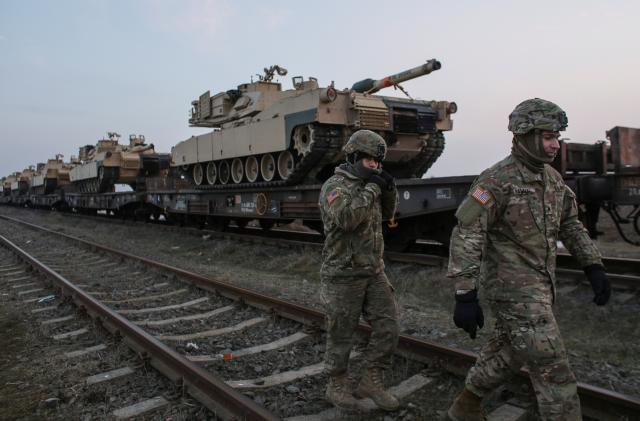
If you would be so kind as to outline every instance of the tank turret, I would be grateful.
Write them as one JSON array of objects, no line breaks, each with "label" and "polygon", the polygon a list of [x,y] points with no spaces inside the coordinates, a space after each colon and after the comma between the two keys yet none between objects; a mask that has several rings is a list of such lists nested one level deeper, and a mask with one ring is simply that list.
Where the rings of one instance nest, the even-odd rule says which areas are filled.
[{"label": "tank turret", "polygon": [[96,145],[87,145],[80,147],[78,159],[80,162],[75,164],[69,173],[69,178],[74,187],[81,192],[105,192],[114,190],[115,184],[128,184],[135,190],[142,188],[140,178],[144,176],[153,176],[158,174],[160,170],[168,168],[171,158],[169,154],[156,153],[153,144],[146,145],[144,135],[131,135],[129,145],[123,145],[119,144],[120,135],[115,132],[108,132],[107,137],[98,141]]},{"label": "tank turret", "polygon": [[422,65],[378,80],[366,79],[353,85],[352,89],[337,90],[333,83],[321,88],[316,78],[292,77],[292,89],[283,90],[281,83],[272,81],[276,74],[282,76],[288,72],[278,65],[265,68],[265,74],[232,90],[223,91],[212,96],[209,90],[193,101],[189,122],[190,126],[213,128],[211,132],[190,138],[177,144],[172,150],[172,166],[199,188],[224,188],[228,184],[240,187],[291,185],[302,183],[320,183],[333,173],[333,169],[344,158],[341,148],[353,132],[362,128],[378,132],[387,141],[388,151],[384,167],[396,177],[421,177],[441,154],[444,147],[443,132],[453,129],[451,115],[458,109],[454,102],[416,99],[405,97],[373,95],[385,87],[394,86],[406,93],[399,83],[425,75],[441,68],[441,63],[433,58]]}]

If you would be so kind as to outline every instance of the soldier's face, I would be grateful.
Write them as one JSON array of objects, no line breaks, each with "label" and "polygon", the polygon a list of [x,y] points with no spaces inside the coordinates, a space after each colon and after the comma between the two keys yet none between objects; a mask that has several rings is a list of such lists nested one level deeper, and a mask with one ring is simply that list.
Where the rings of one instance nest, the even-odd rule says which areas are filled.
[{"label": "soldier's face", "polygon": [[378,169],[380,165],[380,163],[374,159],[366,157],[362,159],[363,166],[366,168],[373,169]]},{"label": "soldier's face", "polygon": [[545,154],[551,158],[555,157],[560,148],[559,140],[560,136],[560,132],[547,131],[543,131],[542,134],[543,147]]}]

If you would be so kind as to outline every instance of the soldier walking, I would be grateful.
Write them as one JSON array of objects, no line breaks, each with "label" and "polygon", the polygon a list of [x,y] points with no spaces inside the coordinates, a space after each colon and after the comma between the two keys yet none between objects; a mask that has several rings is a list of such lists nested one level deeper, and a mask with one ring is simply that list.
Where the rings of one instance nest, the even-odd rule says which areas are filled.
[{"label": "soldier walking", "polygon": [[348,361],[360,315],[371,325],[371,334],[368,345],[363,354],[365,369],[356,391],[357,396],[371,398],[381,409],[393,411],[399,407],[398,399],[385,390],[382,378],[383,371],[390,367],[392,355],[396,348],[399,334],[397,305],[392,287],[384,272],[382,220],[393,217],[397,204],[397,192],[393,177],[380,167],[386,153],[386,143],[380,135],[368,130],[359,130],[352,135],[343,149],[348,160],[335,169],[335,174],[324,183],[320,192],[319,206],[326,236],[323,252],[323,263],[321,269],[321,299],[325,306],[327,317],[327,343],[325,362],[329,380],[326,392],[327,399],[339,408],[351,410],[357,409],[357,402],[350,389],[348,378]]},{"label": "soldier walking", "polygon": [[511,155],[483,172],[474,182],[467,197],[457,210],[458,225],[452,232],[448,276],[456,279],[454,323],[475,338],[476,330],[483,327],[484,319],[478,300],[477,287],[481,286],[496,319],[495,332],[483,348],[478,359],[467,375],[464,389],[448,410],[449,418],[456,421],[473,421],[485,419],[481,407],[481,398],[524,366],[528,369],[537,400],[540,418],[544,420],[582,420],[575,376],[570,369],[564,345],[551,307],[555,298],[555,272],[558,238],[580,263],[595,293],[594,303],[605,305],[610,297],[610,285],[602,264],[600,254],[580,222],[574,193],[565,185],[561,175],[550,166],[559,148],[559,132],[565,130],[568,122],[565,112],[554,103],[537,98],[527,100],[518,105],[510,115],[508,129],[514,134]]}]

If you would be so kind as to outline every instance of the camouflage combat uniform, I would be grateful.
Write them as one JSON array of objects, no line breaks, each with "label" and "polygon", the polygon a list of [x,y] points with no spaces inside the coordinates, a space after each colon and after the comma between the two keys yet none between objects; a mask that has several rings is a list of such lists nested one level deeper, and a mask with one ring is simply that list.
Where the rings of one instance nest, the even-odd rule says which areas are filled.
[{"label": "camouflage combat uniform", "polygon": [[566,186],[560,174],[547,164],[540,172],[533,171],[519,159],[511,155],[484,172],[477,178],[457,212],[459,223],[452,233],[448,276],[456,278],[458,290],[474,289],[478,280],[496,318],[495,331],[467,376],[466,387],[478,396],[483,396],[523,366],[528,368],[537,399],[541,417],[545,419],[580,420],[581,416],[575,377],[570,369],[564,345],[551,308],[555,297],[555,263],[558,239],[562,242],[583,267],[592,264],[601,264],[600,254],[580,222],[574,193]]},{"label": "camouflage combat uniform", "polygon": [[397,203],[397,189],[382,192],[378,184],[368,183],[340,167],[335,169],[335,174],[325,182],[321,190],[319,204],[326,238],[323,253],[323,262],[321,270],[321,299],[325,306],[327,317],[327,347],[325,358],[328,375],[335,376],[346,373],[355,330],[361,314],[372,328],[368,346],[363,356],[367,366],[385,369],[390,366],[391,357],[397,345],[399,332],[397,304],[392,288],[384,272],[383,254],[384,244],[382,232],[382,220],[390,218],[394,214]]}]

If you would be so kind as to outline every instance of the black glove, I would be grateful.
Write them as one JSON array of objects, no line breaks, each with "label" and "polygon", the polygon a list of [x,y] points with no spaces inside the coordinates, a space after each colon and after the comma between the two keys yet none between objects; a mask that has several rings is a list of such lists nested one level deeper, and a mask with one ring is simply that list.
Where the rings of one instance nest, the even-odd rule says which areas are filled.
[{"label": "black glove", "polygon": [[380,174],[373,174],[368,180],[368,182],[377,184],[382,191],[388,190],[386,191],[393,191],[395,188],[395,181],[392,175],[385,171],[386,170],[381,170]]},{"label": "black glove", "polygon": [[456,326],[463,329],[469,334],[471,339],[476,339],[476,330],[481,329],[484,325],[484,317],[482,309],[479,304],[477,296],[477,290],[474,289],[463,294],[456,294],[455,297],[456,302],[453,319]]},{"label": "black glove", "polygon": [[605,272],[604,267],[598,264],[592,264],[584,268],[585,274],[590,283],[595,294],[593,301],[595,303],[599,306],[605,305],[609,300],[611,293],[611,288],[609,280]]}]

